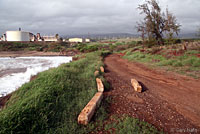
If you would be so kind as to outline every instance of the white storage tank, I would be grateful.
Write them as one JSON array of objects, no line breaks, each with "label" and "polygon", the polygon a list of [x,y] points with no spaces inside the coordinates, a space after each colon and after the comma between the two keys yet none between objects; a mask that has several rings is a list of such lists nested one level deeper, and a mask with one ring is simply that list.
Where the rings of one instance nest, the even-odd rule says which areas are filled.
[{"label": "white storage tank", "polygon": [[19,31],[7,31],[6,34],[6,40],[9,41],[30,41],[30,33],[29,32]]}]

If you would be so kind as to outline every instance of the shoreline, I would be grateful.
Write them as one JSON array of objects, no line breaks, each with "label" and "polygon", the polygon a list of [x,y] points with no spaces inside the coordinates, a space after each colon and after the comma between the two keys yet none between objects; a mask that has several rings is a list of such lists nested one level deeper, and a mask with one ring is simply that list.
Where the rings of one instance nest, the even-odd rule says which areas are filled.
[{"label": "shoreline", "polygon": [[[7,57],[13,58],[20,57],[46,57],[44,56],[52,57],[50,56],[54,57],[61,56],[72,57],[77,54],[71,55],[62,55],[58,52],[45,52],[29,51],[0,51],[0,58]],[[10,93],[2,96],[0,96],[0,112],[3,109],[6,104],[6,103],[10,98],[12,96],[13,92]],[[23,72],[27,69],[23,68],[18,68],[20,69],[11,70],[7,69],[9,70],[4,70],[2,74],[0,74],[0,78],[1,77],[6,73],[10,73]],[[30,80],[29,82],[37,78],[37,76],[39,73],[35,75],[31,76]],[[18,90],[17,88],[14,92],[17,90]]]},{"label": "shoreline", "polygon": [[[12,94],[18,90],[18,87],[16,90],[4,96],[0,97],[0,111],[4,108],[7,102],[12,96]],[[31,76],[30,81],[28,82],[30,82],[36,79],[39,73],[38,74]]]},{"label": "shoreline", "polygon": [[27,57],[36,56],[34,57],[39,56],[71,56],[71,57],[76,55],[78,53],[74,51],[69,51],[63,54],[64,53],[56,52],[48,52],[32,51],[0,51],[0,57],[14,57],[12,58],[19,57]]}]

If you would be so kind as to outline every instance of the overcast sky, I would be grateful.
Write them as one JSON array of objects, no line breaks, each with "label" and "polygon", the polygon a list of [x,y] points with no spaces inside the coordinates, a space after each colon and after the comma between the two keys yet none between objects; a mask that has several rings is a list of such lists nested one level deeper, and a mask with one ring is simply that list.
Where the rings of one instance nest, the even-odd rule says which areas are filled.
[{"label": "overcast sky", "polygon": [[[142,20],[142,16],[138,13],[141,12],[137,9],[138,5],[144,3],[145,0],[0,0],[0,34],[1,34],[8,30],[18,30],[19,26],[23,30],[35,33],[39,32],[43,34],[49,34],[47,35],[58,33],[62,35],[71,34],[84,34],[91,33],[89,34],[100,33],[136,33],[135,25],[137,21]],[[159,0],[159,3],[164,11],[167,6],[171,12],[177,17],[178,22],[182,25],[181,30],[182,33],[187,33],[196,32],[197,27],[200,27],[200,0]]]}]

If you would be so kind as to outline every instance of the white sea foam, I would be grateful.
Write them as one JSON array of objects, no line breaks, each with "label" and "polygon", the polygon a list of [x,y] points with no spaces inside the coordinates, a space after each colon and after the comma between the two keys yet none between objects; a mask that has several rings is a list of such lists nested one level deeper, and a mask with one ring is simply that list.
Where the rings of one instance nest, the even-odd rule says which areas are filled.
[{"label": "white sea foam", "polygon": [[4,96],[14,91],[25,83],[29,82],[31,77],[32,76],[36,75],[38,73],[50,69],[48,68],[58,67],[60,64],[65,63],[72,61],[72,57],[22,57],[12,58],[6,57],[4,58],[0,58],[0,72],[7,69],[15,69],[26,68],[26,71],[24,72],[4,74],[1,78],[0,76],[0,97]]}]

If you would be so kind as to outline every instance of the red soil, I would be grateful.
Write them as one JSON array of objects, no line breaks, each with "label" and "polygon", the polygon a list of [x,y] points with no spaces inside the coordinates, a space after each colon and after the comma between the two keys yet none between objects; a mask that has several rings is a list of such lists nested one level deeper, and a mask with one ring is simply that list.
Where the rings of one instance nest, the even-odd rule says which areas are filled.
[{"label": "red soil", "polygon": [[[177,129],[181,129],[188,130],[193,129],[200,131],[200,100],[199,102],[200,94],[200,80],[196,80],[192,78],[183,76],[173,73],[169,73],[165,71],[160,70],[156,70],[150,69],[143,65],[138,63],[131,63],[124,59],[120,59],[120,55],[111,55],[105,58],[105,66],[106,64],[105,73],[105,77],[107,81],[111,84],[111,89],[103,94],[106,97],[112,97],[113,99],[110,109],[112,115],[116,114],[119,115],[126,114],[140,119],[148,122],[154,125],[159,129],[162,129],[166,132],[171,133],[175,133]],[[136,93],[131,85],[131,78],[137,79],[141,84],[143,88],[143,93]]]}]

